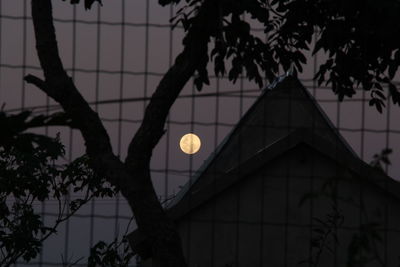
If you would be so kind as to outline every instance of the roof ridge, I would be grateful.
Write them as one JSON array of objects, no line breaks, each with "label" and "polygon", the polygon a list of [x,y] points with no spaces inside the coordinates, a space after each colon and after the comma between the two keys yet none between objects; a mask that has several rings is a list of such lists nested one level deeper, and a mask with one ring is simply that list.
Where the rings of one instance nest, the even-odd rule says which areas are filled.
[{"label": "roof ridge", "polygon": [[[329,141],[334,142],[334,138],[337,141],[336,146],[342,146],[354,156],[358,157],[350,146],[340,134],[338,130],[334,126],[325,113],[314,98],[301,83],[298,78],[291,75],[284,75],[279,77],[270,85],[265,87],[260,95],[253,104],[246,112],[238,122],[205,161],[189,180],[166,206],[167,210],[171,208],[184,198],[191,189],[197,186],[202,177],[206,174],[209,169],[224,151],[225,148],[232,142],[234,142],[235,134],[241,129],[246,129],[246,123],[248,123],[253,113],[259,105],[261,101],[270,101],[270,99],[280,99],[279,97],[284,91],[289,92],[298,88],[304,93],[304,96],[300,93],[300,97],[305,97],[306,103],[311,103],[313,107],[310,108],[300,102],[299,107],[307,113],[311,113],[318,119],[320,113],[322,125],[322,129],[328,128],[328,138],[330,132],[334,133]],[[290,128],[288,133],[282,132],[282,136],[272,141],[273,143],[284,138],[290,134]],[[282,99],[291,99],[292,96],[284,94]],[[292,129],[294,130],[298,129],[302,126],[297,126]],[[260,149],[263,150],[270,145],[264,144],[267,146]],[[234,166],[226,167],[230,169],[235,168]],[[257,153],[257,151],[253,151],[252,153]]]}]

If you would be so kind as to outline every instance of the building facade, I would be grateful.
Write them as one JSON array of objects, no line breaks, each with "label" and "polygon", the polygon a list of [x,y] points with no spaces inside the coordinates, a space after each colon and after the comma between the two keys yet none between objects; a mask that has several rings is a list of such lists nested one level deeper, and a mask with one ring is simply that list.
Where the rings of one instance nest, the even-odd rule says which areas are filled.
[{"label": "building facade", "polygon": [[[400,184],[381,171],[363,162],[340,135],[312,97],[295,77],[283,77],[272,86],[266,89],[237,125],[204,164],[167,207],[168,213],[175,221],[182,238],[184,253],[189,266],[193,267],[264,266],[399,266],[400,259]],[[143,259],[143,266],[151,266],[151,245],[137,230],[130,235],[131,246]]]}]

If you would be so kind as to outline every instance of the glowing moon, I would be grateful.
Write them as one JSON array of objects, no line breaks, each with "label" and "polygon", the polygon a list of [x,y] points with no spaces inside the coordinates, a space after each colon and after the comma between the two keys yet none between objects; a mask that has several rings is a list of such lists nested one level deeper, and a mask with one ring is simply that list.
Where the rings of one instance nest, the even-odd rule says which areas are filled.
[{"label": "glowing moon", "polygon": [[183,135],[180,141],[180,147],[183,152],[187,154],[193,154],[198,152],[201,146],[201,142],[199,137],[197,135],[191,133]]}]

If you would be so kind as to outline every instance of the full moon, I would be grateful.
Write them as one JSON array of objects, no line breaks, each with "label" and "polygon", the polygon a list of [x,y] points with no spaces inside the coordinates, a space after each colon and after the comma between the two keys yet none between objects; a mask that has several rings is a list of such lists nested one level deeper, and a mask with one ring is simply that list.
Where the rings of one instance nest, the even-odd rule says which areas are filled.
[{"label": "full moon", "polygon": [[183,152],[187,154],[194,154],[198,152],[201,146],[201,142],[199,137],[197,135],[190,133],[183,135],[180,141],[180,147]]}]

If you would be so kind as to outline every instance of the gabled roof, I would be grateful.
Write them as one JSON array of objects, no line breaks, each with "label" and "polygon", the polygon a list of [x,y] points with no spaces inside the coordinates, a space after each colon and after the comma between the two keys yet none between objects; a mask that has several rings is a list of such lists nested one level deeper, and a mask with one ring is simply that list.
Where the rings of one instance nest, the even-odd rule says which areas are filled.
[{"label": "gabled roof", "polygon": [[353,154],[346,151],[307,128],[298,128],[283,138],[276,141],[257,153],[237,167],[232,169],[225,173],[221,174],[215,179],[213,184],[208,184],[197,190],[189,190],[182,199],[173,206],[168,209],[168,214],[172,219],[177,220],[210,199],[222,192],[226,189],[260,169],[268,163],[292,149],[301,146],[305,146],[318,152],[330,159],[337,164],[347,169],[352,173],[368,182],[373,184],[399,200],[400,202],[400,183],[391,178],[381,171],[372,167]]},{"label": "gabled roof", "polygon": [[296,129],[303,128],[309,129],[314,133],[332,143],[336,146],[356,156],[355,152],[352,149],[342,137],[305,87],[301,84],[297,78],[290,76],[282,76],[271,86],[263,90],[260,96],[242,118],[236,126],[227,136],[217,148],[213,154],[208,158],[194,175],[171,202],[167,206],[168,210],[184,199],[188,191],[197,191],[201,188],[211,183],[219,174],[223,174],[238,166],[262,150],[268,147],[275,142],[287,136]]}]

